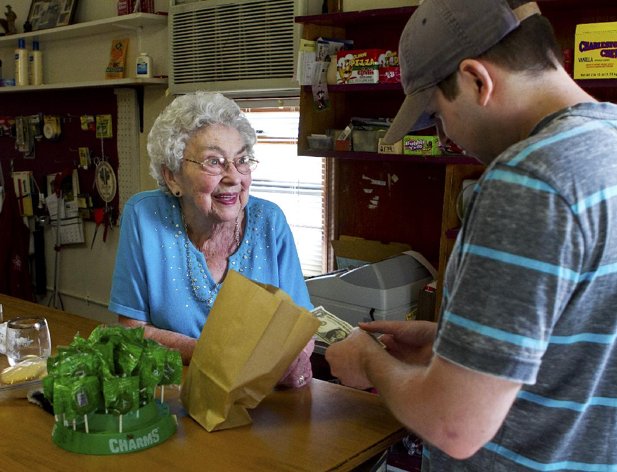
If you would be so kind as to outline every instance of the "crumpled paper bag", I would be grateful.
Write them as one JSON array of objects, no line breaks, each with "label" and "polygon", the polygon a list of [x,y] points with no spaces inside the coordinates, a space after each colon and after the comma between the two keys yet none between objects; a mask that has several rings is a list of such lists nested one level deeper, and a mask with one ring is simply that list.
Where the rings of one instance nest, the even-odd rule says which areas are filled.
[{"label": "crumpled paper bag", "polygon": [[309,311],[295,304],[285,292],[273,286],[256,283],[234,271],[229,271],[198,340],[181,389],[181,401],[191,417],[209,431],[232,428],[252,423],[247,409],[255,408],[265,396],[271,392],[277,383],[317,330],[319,322]]}]

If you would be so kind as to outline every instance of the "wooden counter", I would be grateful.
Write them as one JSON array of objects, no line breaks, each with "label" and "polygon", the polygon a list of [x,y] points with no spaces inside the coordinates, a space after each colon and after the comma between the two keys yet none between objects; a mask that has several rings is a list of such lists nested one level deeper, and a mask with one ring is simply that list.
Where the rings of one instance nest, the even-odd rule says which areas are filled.
[{"label": "wooden counter", "polygon": [[[112,456],[80,455],[63,450],[51,441],[53,417],[25,399],[8,400],[0,403],[0,471],[78,471],[133,472],[166,470],[187,471],[317,471],[350,470],[378,454],[403,437],[405,430],[392,416],[376,395],[314,379],[310,386],[297,390],[275,391],[250,412],[254,424],[233,429],[209,433],[187,415],[179,399],[179,390],[165,389],[165,399],[178,420],[178,430],[169,440],[153,448],[134,453]],[[5,320],[21,315],[42,315],[48,319],[53,346],[69,344],[77,331],[86,338],[98,322],[0,294]]]}]

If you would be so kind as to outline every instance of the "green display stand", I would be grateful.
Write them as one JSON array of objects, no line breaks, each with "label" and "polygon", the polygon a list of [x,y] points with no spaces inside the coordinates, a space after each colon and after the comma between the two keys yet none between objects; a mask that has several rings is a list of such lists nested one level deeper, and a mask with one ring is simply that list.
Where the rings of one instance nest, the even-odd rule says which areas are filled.
[{"label": "green display stand", "polygon": [[86,433],[86,421],[82,418],[73,426],[72,422],[67,426],[61,420],[55,423],[52,433],[52,440],[61,448],[76,453],[98,455],[107,455],[122,454],[139,451],[153,447],[163,442],[174,434],[177,428],[176,415],[171,415],[168,406],[157,401],[153,401],[140,409],[122,416],[122,420],[116,415],[94,413],[87,415],[88,431]]}]

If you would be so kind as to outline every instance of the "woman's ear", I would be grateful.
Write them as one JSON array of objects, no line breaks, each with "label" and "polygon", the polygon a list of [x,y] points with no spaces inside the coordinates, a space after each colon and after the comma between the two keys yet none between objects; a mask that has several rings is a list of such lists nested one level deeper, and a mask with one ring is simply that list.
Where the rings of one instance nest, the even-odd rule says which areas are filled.
[{"label": "woman's ear", "polygon": [[177,182],[175,174],[166,166],[162,164],[162,174],[168,188],[171,193],[176,196],[181,196],[181,192],[180,187]]},{"label": "woman's ear", "polygon": [[485,65],[483,62],[473,59],[464,59],[459,66],[459,72],[464,82],[471,86],[476,96],[477,103],[481,106],[486,106],[489,102],[493,95],[495,85],[493,77],[490,70]]}]

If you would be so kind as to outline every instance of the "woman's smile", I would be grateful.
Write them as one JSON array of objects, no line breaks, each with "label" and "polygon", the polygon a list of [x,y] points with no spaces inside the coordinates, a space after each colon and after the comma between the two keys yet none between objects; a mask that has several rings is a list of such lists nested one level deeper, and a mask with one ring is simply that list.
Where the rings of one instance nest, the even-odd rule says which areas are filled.
[{"label": "woman's smile", "polygon": [[223,205],[225,205],[232,206],[237,204],[238,198],[238,193],[221,193],[217,194],[212,194],[212,198],[219,203]]}]

